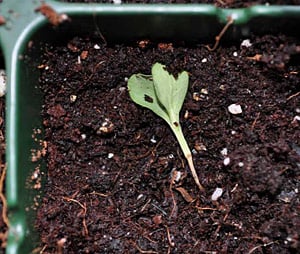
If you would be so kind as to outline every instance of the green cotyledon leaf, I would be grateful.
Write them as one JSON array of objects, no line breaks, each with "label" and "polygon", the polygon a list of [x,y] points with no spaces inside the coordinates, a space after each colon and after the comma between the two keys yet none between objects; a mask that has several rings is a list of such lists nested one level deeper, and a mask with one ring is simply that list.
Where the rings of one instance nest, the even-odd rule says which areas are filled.
[{"label": "green cotyledon leaf", "polygon": [[177,121],[178,123],[179,119],[171,119],[178,116],[184,101],[188,88],[189,79],[188,74],[185,70],[178,75],[177,79],[165,69],[167,67],[159,63],[155,63],[152,68],[152,76],[156,94],[159,99],[160,103],[163,105],[172,121]]},{"label": "green cotyledon leaf", "polygon": [[200,183],[193,164],[192,155],[188,145],[184,137],[179,120],[179,114],[187,92],[188,86],[188,73],[184,71],[179,74],[176,80],[173,75],[169,74],[164,65],[159,63],[155,63],[152,68],[152,76],[140,74],[134,74],[129,78],[128,83],[129,94],[132,100],[136,103],[151,110],[166,121],[168,123],[176,137],[187,160],[192,174],[195,181],[200,190],[203,191],[204,189]]},{"label": "green cotyledon leaf", "polygon": [[134,74],[129,78],[128,83],[129,94],[132,100],[136,103],[151,110],[166,121],[170,120],[168,115],[161,106],[157,99],[157,97],[154,88],[152,77],[148,75],[138,74]]}]

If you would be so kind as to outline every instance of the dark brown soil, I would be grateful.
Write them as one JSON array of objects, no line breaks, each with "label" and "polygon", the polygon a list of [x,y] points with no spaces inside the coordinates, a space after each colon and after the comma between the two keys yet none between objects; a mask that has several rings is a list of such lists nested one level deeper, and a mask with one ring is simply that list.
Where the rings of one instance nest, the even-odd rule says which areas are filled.
[{"label": "dark brown soil", "polygon": [[[287,0],[289,1],[283,0],[256,0],[258,1],[252,0],[123,0],[120,2],[125,3],[175,3],[180,4],[180,3],[184,4],[189,3],[196,3],[213,4],[219,7],[226,8],[238,8],[247,7],[255,5],[267,5],[265,4],[272,5],[298,5],[300,4],[300,0]],[[78,2],[89,3],[114,3],[114,0],[61,0],[59,1],[66,2],[74,2],[80,3]]]},{"label": "dark brown soil", "polygon": [[[48,147],[48,180],[45,190],[45,195],[37,216],[36,227],[40,233],[42,253],[264,253],[296,253],[300,247],[299,238],[300,218],[299,214],[300,164],[300,136],[299,119],[300,113],[299,40],[282,36],[250,37],[251,46],[222,45],[212,53],[202,46],[158,45],[150,42],[147,46],[125,45],[104,46],[91,38],[75,38],[61,46],[45,45],[40,81],[40,85],[45,94],[45,103],[43,111],[45,134]],[[194,182],[178,144],[166,123],[147,109],[141,108],[131,101],[128,94],[126,79],[138,72],[149,74],[151,67],[156,61],[166,64],[171,72],[188,71],[190,75],[190,86],[181,114],[182,127],[194,155],[194,161],[200,180],[207,191],[200,193]],[[233,115],[228,110],[228,106],[235,103],[242,107],[242,114]],[[213,202],[211,197],[216,188],[221,188],[224,194]],[[110,127],[106,133],[99,129],[105,125]],[[175,183],[172,178],[175,174],[181,174]]]}]

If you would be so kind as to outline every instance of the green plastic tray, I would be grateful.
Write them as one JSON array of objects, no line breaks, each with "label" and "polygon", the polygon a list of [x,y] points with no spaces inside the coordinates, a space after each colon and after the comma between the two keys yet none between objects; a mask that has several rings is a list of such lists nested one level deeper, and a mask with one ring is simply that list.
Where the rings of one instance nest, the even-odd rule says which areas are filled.
[{"label": "green plastic tray", "polygon": [[[32,150],[41,146],[32,138],[33,130],[42,127],[40,113],[42,102],[42,93],[37,89],[39,72],[37,68],[32,68],[39,65],[40,56],[38,44],[43,41],[53,42],[76,35],[80,35],[100,30],[109,43],[135,41],[139,39],[164,40],[183,40],[191,42],[209,42],[213,45],[215,37],[225,25],[229,16],[234,19],[234,23],[226,33],[222,40],[237,40],[248,36],[252,33],[258,34],[271,33],[282,33],[299,36],[300,14],[300,6],[256,6],[244,9],[220,9],[210,5],[163,5],[159,4],[147,5],[77,4],[64,3],[51,0],[45,2],[59,13],[65,13],[71,18],[71,22],[59,28],[48,24],[48,20],[40,13],[34,12],[41,4],[39,0],[5,0],[0,5],[0,15],[5,18],[6,23],[0,27],[0,49],[2,53],[7,74],[8,91],[6,97],[6,125],[7,157],[8,169],[6,183],[6,194],[9,213],[10,225],[6,254],[20,254],[31,253],[38,243],[38,237],[33,228],[33,222],[35,218],[36,206],[42,194],[43,186],[40,190],[32,188],[35,179],[31,178],[38,167],[42,172],[37,176],[45,179],[46,171],[42,161],[31,162]],[[36,137],[42,140],[42,135]]]}]

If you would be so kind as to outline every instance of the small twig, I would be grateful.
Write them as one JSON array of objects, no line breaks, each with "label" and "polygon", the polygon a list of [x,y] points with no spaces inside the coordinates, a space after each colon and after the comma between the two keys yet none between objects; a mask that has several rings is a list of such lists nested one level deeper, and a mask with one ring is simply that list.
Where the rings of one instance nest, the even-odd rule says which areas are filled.
[{"label": "small twig", "polygon": [[209,45],[204,46],[210,51],[214,51],[218,46],[221,39],[224,34],[228,29],[230,26],[230,25],[234,23],[234,19],[230,16],[229,18],[228,16],[228,20],[226,24],[221,31],[215,38],[215,43],[213,47],[211,49]]},{"label": "small twig", "polygon": [[89,193],[92,195],[95,195],[103,197],[108,197],[109,195],[110,194],[106,194],[93,191],[94,192]]},{"label": "small twig", "polygon": [[84,231],[84,235],[86,235],[87,236],[89,232],[88,233],[88,229],[86,223],[86,217],[87,209],[85,203],[84,205],[78,201],[72,198],[64,197],[62,198],[69,202],[73,202],[79,205],[83,210],[83,220],[82,224],[83,222]]},{"label": "small twig", "polygon": [[4,184],[6,172],[6,166],[4,166],[1,174],[0,181],[0,197],[2,204],[2,216],[3,220],[7,227],[9,227],[9,220],[7,216],[7,202],[4,194],[3,191]]},{"label": "small twig", "polygon": [[94,13],[93,18],[93,19],[96,29],[96,30],[98,34],[102,40],[105,46],[107,45],[107,42],[104,36],[100,30],[100,29],[96,22],[95,15]]},{"label": "small twig", "polygon": [[145,212],[144,211],[152,200],[150,199],[152,198],[148,199],[148,201],[144,204],[140,210],[141,212]]},{"label": "small twig", "polygon": [[252,253],[257,249],[261,247],[266,247],[275,243],[277,242],[270,242],[268,243],[259,245],[251,249],[247,254],[251,254]]},{"label": "small twig", "polygon": [[260,112],[258,112],[257,115],[254,120],[251,126],[251,131],[253,131],[258,119],[260,115]]},{"label": "small twig", "polygon": [[222,224],[220,224],[223,223],[227,220],[227,219],[229,215],[230,211],[230,208],[229,211],[227,211],[223,218],[222,222],[220,223],[219,225],[218,223],[218,226],[215,232],[214,231],[215,236],[217,236],[222,226]]},{"label": "small twig", "polygon": [[251,57],[247,57],[248,61],[249,60],[257,61],[257,62],[261,61],[262,55],[263,54],[257,54]]},{"label": "small twig", "polygon": [[238,189],[238,184],[235,184],[235,186],[233,188],[230,192],[233,193],[235,190],[236,192],[237,187]]},{"label": "small twig", "polygon": [[207,207],[201,207],[195,206],[195,207],[198,211],[201,210],[199,211],[203,210],[201,211],[207,210],[216,211],[219,209]]},{"label": "small twig", "polygon": [[103,64],[104,63],[106,62],[104,61],[99,61],[101,62],[97,63],[93,69],[92,73],[90,75],[87,79],[84,84],[87,84],[92,79],[96,72],[99,66]]},{"label": "small twig", "polygon": [[170,254],[171,252],[171,247],[169,245],[168,248],[167,254]]},{"label": "small twig", "polygon": [[296,71],[292,71],[290,72],[288,73],[292,75],[296,75],[300,72]]},{"label": "small twig", "polygon": [[76,200],[72,198],[64,197],[63,198],[63,199],[69,202],[72,202],[77,203],[86,213],[86,208],[83,204]]},{"label": "small twig", "polygon": [[169,190],[171,193],[172,200],[173,202],[173,207],[170,215],[171,219],[175,213],[175,211],[177,208],[177,202],[176,202],[174,194],[172,188],[173,190],[173,185],[175,182],[175,180],[177,176],[176,172],[175,174],[176,171],[174,171],[176,170],[172,171],[171,176],[171,180],[169,188]]},{"label": "small twig", "polygon": [[281,175],[289,169],[289,167],[287,167],[283,168],[283,169],[279,171],[279,175]]},{"label": "small twig", "polygon": [[175,246],[175,243],[172,241],[169,228],[167,227],[169,226],[165,226],[167,232],[167,236],[169,243],[170,246],[173,247]]},{"label": "small twig", "polygon": [[134,246],[140,253],[149,254],[158,254],[158,252],[150,250],[144,250],[139,247],[138,244],[132,241],[131,241]]},{"label": "small twig", "polygon": [[46,245],[48,244],[44,245],[42,249],[40,250],[40,254],[43,254],[44,253],[44,249],[45,251],[48,245]]},{"label": "small twig", "polygon": [[135,160],[139,160],[143,158],[145,158],[152,154],[154,155],[155,152],[161,143],[162,143],[163,139],[160,139],[158,143],[156,144],[154,148],[149,150],[145,153],[134,157],[130,159]]},{"label": "small twig", "polygon": [[32,250],[31,254],[38,254],[36,253],[40,254],[43,254],[46,248],[47,248],[47,244],[42,247],[38,247]]},{"label": "small twig", "polygon": [[167,216],[167,213],[161,208],[153,203],[151,203],[152,206],[161,212],[166,216]]},{"label": "small twig", "polygon": [[177,149],[177,152],[176,150],[178,158],[180,159],[182,169],[183,168],[185,168],[185,163],[183,158],[182,157],[179,149]]},{"label": "small twig", "polygon": [[300,91],[288,97],[287,100],[288,101],[297,96],[300,95]]}]

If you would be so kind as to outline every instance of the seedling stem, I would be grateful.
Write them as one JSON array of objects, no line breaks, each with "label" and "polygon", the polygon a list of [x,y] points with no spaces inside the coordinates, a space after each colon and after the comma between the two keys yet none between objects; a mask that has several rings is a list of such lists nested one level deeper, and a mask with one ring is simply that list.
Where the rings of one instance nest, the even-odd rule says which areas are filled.
[{"label": "seedling stem", "polygon": [[155,63],[152,68],[152,75],[135,74],[131,76],[128,82],[129,93],[131,98],[134,102],[151,110],[167,122],[175,135],[186,158],[193,177],[197,185],[201,191],[205,191],[203,187],[200,183],[194,166],[191,152],[183,134],[179,120],[179,114],[187,92],[188,86],[188,73],[184,71],[180,73],[176,79],[165,70],[165,66],[159,63]]}]

